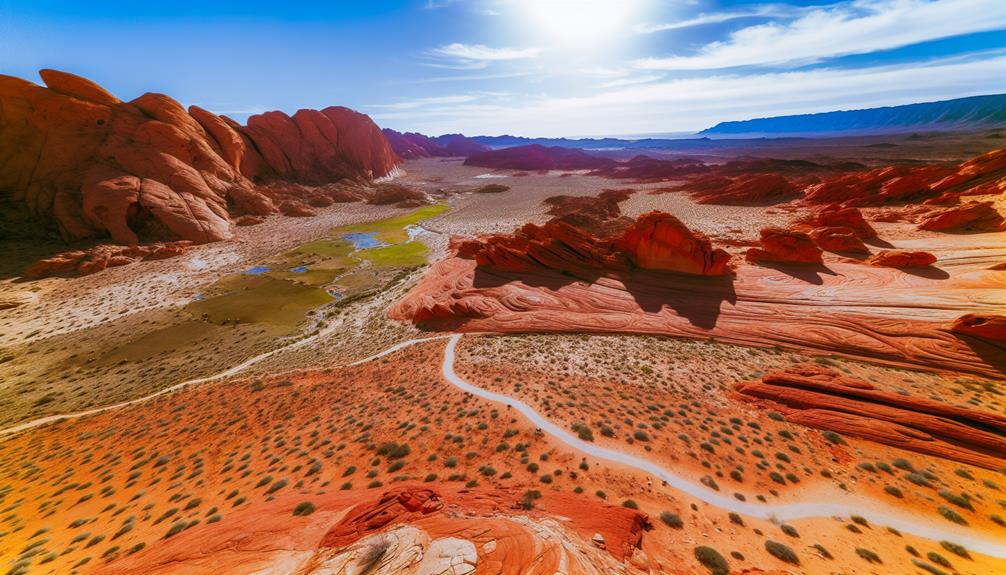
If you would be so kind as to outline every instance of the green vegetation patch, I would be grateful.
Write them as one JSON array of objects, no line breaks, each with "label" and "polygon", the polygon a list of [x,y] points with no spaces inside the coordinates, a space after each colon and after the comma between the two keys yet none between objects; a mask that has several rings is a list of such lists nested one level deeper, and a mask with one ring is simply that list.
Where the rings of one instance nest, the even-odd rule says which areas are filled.
[{"label": "green vegetation patch", "polygon": [[419,208],[406,214],[372,222],[353,224],[332,229],[330,235],[338,237],[353,233],[375,233],[376,238],[386,244],[399,244],[409,241],[408,233],[405,228],[423,221],[440,215],[447,211],[448,207],[447,203],[440,203]]},{"label": "green vegetation patch", "polygon": [[415,267],[425,264],[427,260],[427,248],[423,243],[415,241],[405,243],[363,250],[359,252],[359,257],[370,261],[373,265],[381,267],[395,267],[404,268]]}]

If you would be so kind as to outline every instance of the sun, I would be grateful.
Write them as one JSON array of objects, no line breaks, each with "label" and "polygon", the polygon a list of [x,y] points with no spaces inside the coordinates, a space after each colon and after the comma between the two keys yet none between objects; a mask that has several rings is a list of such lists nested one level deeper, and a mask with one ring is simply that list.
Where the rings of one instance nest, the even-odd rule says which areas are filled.
[{"label": "sun", "polygon": [[530,24],[537,27],[559,43],[582,45],[600,42],[618,35],[627,27],[638,13],[644,0],[519,0],[519,4]]}]

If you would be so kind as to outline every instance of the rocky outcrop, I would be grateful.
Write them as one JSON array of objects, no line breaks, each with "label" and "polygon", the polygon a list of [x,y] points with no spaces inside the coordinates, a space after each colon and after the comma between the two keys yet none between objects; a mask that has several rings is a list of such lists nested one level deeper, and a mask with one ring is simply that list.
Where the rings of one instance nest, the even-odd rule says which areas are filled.
[{"label": "rocky outcrop", "polygon": [[368,502],[358,505],[347,512],[340,522],[332,527],[325,535],[320,544],[324,547],[342,547],[368,534],[398,523],[404,523],[422,516],[440,511],[444,505],[439,494],[431,489],[413,487],[397,489],[384,493],[376,503]]},{"label": "rocky outcrop", "polygon": [[800,231],[775,227],[761,229],[759,247],[750,248],[746,254],[746,259],[751,262],[766,262],[812,264],[820,264],[822,260],[822,251],[811,237],[807,233]]},{"label": "rocky outcrop", "polygon": [[730,256],[725,250],[713,248],[710,241],[702,234],[689,230],[681,221],[672,215],[660,212],[650,212],[640,216],[633,224],[629,226],[617,241],[616,246],[621,252],[626,254],[632,263],[639,268],[646,270],[656,270],[707,276],[719,276],[727,273]]},{"label": "rocky outcrop", "polygon": [[247,214],[259,216],[277,212],[276,200],[299,189],[282,187],[295,182],[316,185],[342,180],[367,180],[387,175],[398,161],[378,127],[367,117],[342,107],[299,111],[292,117],[277,111],[250,117],[247,127],[194,106],[187,110],[166,95],[147,93],[129,102],[122,102],[91,81],[63,72],[44,70],[40,72],[45,88],[12,76],[0,76],[0,193],[24,204],[34,220],[57,231],[67,241],[106,237],[122,244],[177,238],[199,243],[231,238],[233,216]]},{"label": "rocky outcrop", "polygon": [[188,241],[178,241],[174,242],[127,246],[102,244],[85,250],[68,251],[39,261],[27,268],[23,276],[28,279],[37,279],[46,277],[66,275],[87,275],[98,272],[110,267],[117,267],[145,260],[165,259],[179,255],[193,244]]},{"label": "rocky outcrop", "polygon": [[810,231],[809,235],[822,250],[833,252],[846,253],[869,253],[869,249],[853,228],[845,227],[824,227],[822,228],[816,228]]},{"label": "rocky outcrop", "polygon": [[974,202],[933,211],[923,216],[917,224],[920,230],[951,232],[960,232],[964,231],[977,232],[1000,231],[1006,229],[1006,221],[991,202]]},{"label": "rocky outcrop", "polygon": [[471,154],[463,164],[493,169],[504,169],[533,171],[556,170],[595,170],[614,167],[618,164],[615,160],[589,154],[581,149],[558,147],[549,147],[534,144]]},{"label": "rocky outcrop", "polygon": [[877,236],[877,232],[873,228],[865,219],[861,211],[854,207],[844,207],[838,204],[830,204],[822,208],[818,209],[809,215],[801,219],[798,223],[811,228],[851,228],[857,237],[863,239],[869,239]]},{"label": "rocky outcrop", "polygon": [[951,328],[953,332],[981,338],[998,342],[1006,342],[1006,315],[978,314],[967,314],[955,320]]},{"label": "rocky outcrop", "polygon": [[995,470],[1006,464],[1006,417],[996,413],[952,405],[931,399],[878,390],[869,382],[844,376],[835,371],[813,364],[807,364],[768,374],[761,381],[740,383],[734,388],[740,399],[782,412],[790,422],[835,432],[903,449]]},{"label": "rocky outcrop", "polygon": [[897,268],[912,268],[932,266],[937,260],[936,256],[929,252],[921,251],[895,250],[885,250],[874,255],[867,260],[867,263],[875,266]]},{"label": "rocky outcrop", "polygon": [[651,212],[643,215],[619,232],[600,237],[577,225],[568,217],[556,218],[543,225],[527,224],[512,234],[491,236],[454,242],[458,256],[473,259],[480,265],[510,272],[526,272],[538,269],[554,270],[579,276],[629,272],[633,270],[661,271],[708,276],[725,275],[728,271],[729,254],[722,250],[713,248],[710,241],[701,234],[693,232],[674,216],[660,212]]},{"label": "rocky outcrop", "polygon": [[738,205],[755,205],[773,203],[789,200],[799,196],[799,187],[788,178],[779,174],[769,173],[765,174],[751,174],[731,179],[723,176],[710,176],[692,181],[688,186],[684,187],[697,202],[703,204]]}]

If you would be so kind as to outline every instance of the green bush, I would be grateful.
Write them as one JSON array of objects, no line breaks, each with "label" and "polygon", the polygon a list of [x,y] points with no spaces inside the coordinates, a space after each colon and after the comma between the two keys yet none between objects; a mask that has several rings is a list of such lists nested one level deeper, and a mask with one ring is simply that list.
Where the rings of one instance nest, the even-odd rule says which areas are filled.
[{"label": "green bush", "polygon": [[697,560],[710,571],[711,575],[729,575],[729,566],[725,558],[719,552],[712,548],[705,546],[699,546],[694,548],[694,554]]},{"label": "green bush", "polygon": [[307,516],[312,514],[316,509],[313,503],[309,502],[302,502],[295,507],[293,511],[293,516]]},{"label": "green bush", "polygon": [[799,559],[794,551],[787,545],[771,540],[767,540],[765,543],[765,548],[768,553],[774,557],[784,562],[795,565],[799,565],[800,563]]}]

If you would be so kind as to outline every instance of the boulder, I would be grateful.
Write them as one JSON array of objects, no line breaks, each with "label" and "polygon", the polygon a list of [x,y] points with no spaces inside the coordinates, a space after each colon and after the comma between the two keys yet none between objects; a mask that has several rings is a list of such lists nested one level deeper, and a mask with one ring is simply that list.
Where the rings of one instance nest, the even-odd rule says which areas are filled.
[{"label": "boulder", "polygon": [[813,229],[810,233],[811,237],[822,250],[833,252],[864,253],[869,253],[869,249],[853,228],[847,227],[824,227]]},{"label": "boulder", "polygon": [[868,264],[881,267],[902,268],[926,267],[934,264],[937,260],[936,256],[929,252],[921,251],[895,250],[885,250],[874,255],[866,261]]},{"label": "boulder", "polygon": [[762,261],[771,262],[809,264],[817,264],[822,263],[822,251],[807,233],[799,231],[775,227],[761,229],[760,236],[760,246],[747,250],[746,259],[751,262],[758,262]]},{"label": "boulder", "polygon": [[855,207],[844,207],[838,204],[829,204],[801,220],[801,223],[813,228],[822,227],[834,227],[851,228],[857,237],[864,239],[876,237],[877,233],[873,228],[864,218],[861,210]]},{"label": "boulder", "polygon": [[721,249],[714,249],[708,239],[700,233],[691,231],[678,219],[671,214],[655,211],[642,215],[628,227],[616,242],[617,249],[626,254],[634,265],[645,270],[657,270],[699,275],[723,275],[728,272],[729,254]]},{"label": "boulder", "polygon": [[980,314],[967,314],[955,320],[951,328],[952,332],[978,337],[985,339],[1001,342],[1006,342],[1006,315]]}]

